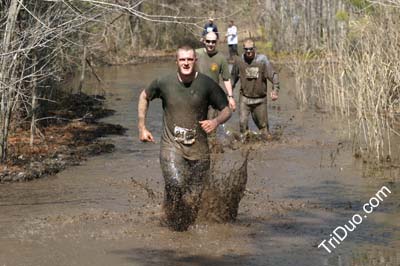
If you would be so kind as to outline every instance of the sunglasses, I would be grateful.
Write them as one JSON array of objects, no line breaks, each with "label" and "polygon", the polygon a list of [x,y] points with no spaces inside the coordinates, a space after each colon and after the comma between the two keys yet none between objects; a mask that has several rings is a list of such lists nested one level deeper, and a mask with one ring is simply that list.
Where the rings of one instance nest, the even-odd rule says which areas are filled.
[{"label": "sunglasses", "polygon": [[254,47],[251,47],[247,48],[243,48],[246,52],[250,52],[254,50]]},{"label": "sunglasses", "polygon": [[217,41],[215,40],[205,40],[206,43],[216,44]]}]

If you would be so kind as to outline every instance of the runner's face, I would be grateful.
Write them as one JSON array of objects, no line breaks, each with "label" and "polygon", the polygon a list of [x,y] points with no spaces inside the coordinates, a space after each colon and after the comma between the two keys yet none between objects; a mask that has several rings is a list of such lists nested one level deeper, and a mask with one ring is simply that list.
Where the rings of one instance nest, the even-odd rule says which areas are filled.
[{"label": "runner's face", "polygon": [[194,67],[196,59],[196,58],[195,54],[193,50],[187,50],[189,51],[183,50],[179,50],[177,54],[177,60],[178,70],[181,75],[191,75],[194,71]]},{"label": "runner's face", "polygon": [[253,59],[255,55],[255,48],[253,43],[246,43],[244,46],[244,54],[246,58]]},{"label": "runner's face", "polygon": [[205,39],[204,42],[207,53],[211,53],[215,52],[216,48],[217,39],[215,35],[209,34],[208,34]]}]

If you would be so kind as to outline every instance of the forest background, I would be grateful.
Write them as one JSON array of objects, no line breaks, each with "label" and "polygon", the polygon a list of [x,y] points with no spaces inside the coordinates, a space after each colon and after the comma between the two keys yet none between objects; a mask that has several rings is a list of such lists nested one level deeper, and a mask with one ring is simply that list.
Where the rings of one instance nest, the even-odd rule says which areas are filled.
[{"label": "forest background", "polygon": [[[285,63],[294,72],[296,83],[296,97],[300,108],[317,108],[337,115],[348,122],[348,137],[353,140],[354,155],[378,165],[389,164],[394,167],[399,165],[398,146],[400,119],[400,35],[398,24],[400,20],[400,0],[303,0],[299,1],[267,0],[178,1],[174,0],[42,0],[38,1],[16,0],[0,0],[0,34],[1,38],[0,55],[0,158],[3,165],[20,156],[15,148],[10,149],[10,140],[22,132],[29,133],[27,138],[18,138],[18,145],[27,145],[33,152],[46,138],[46,129],[52,121],[72,122],[54,111],[54,105],[72,93],[81,92],[84,75],[93,74],[101,83],[101,78],[96,75],[96,66],[140,63],[146,58],[172,54],[179,43],[188,42],[198,46],[203,26],[209,17],[213,17],[223,36],[229,20],[234,20],[241,37],[256,37],[258,50],[277,61]],[[77,87],[62,91],[61,84],[70,79],[72,75],[80,75],[81,84]]]}]

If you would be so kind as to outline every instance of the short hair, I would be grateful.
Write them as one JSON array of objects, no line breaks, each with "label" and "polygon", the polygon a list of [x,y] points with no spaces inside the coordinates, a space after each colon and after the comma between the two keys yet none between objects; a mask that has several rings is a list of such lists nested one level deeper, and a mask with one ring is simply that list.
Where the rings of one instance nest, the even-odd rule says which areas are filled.
[{"label": "short hair", "polygon": [[205,35],[206,39],[208,35],[210,37],[211,36],[215,36],[216,39],[218,39],[218,36],[215,32],[211,31],[209,32]]},{"label": "short hair", "polygon": [[253,38],[247,38],[243,41],[243,45],[244,47],[246,43],[247,44],[251,43],[253,46],[254,48],[255,46],[255,42]]},{"label": "short hair", "polygon": [[190,51],[190,50],[193,51],[194,54],[196,55],[194,48],[190,45],[188,44],[185,44],[181,45],[177,48],[176,53],[176,58],[178,58],[178,56],[179,50]]}]

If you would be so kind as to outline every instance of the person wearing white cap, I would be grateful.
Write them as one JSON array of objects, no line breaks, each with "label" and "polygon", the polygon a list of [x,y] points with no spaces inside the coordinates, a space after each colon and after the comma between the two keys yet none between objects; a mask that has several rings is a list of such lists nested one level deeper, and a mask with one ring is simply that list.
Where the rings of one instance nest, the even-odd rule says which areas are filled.
[{"label": "person wearing white cap", "polygon": [[215,32],[217,36],[217,40],[219,37],[219,35],[217,26],[214,22],[214,20],[211,16],[208,21],[204,26],[203,32],[202,33],[202,37],[200,41],[202,42],[204,38],[205,35],[210,32]]}]

